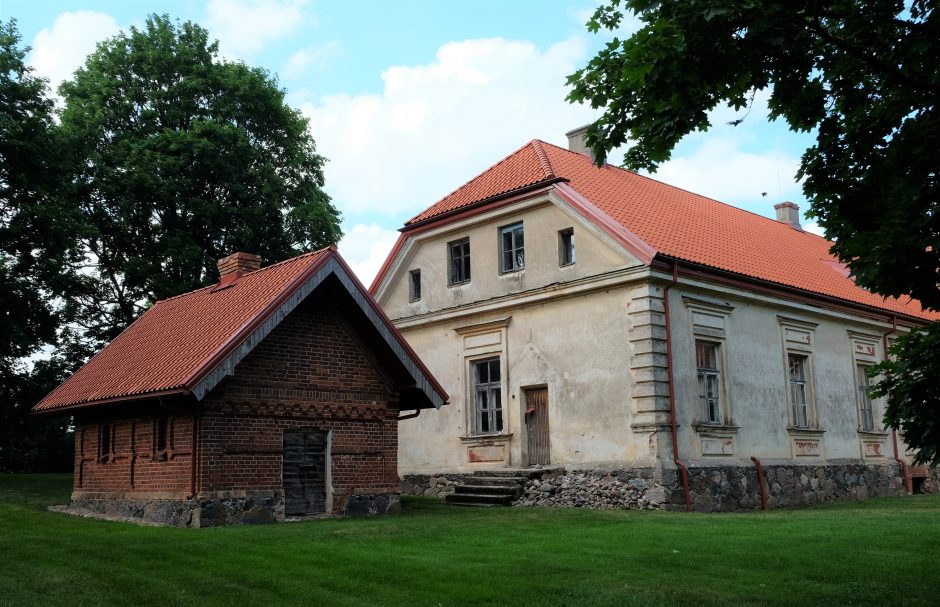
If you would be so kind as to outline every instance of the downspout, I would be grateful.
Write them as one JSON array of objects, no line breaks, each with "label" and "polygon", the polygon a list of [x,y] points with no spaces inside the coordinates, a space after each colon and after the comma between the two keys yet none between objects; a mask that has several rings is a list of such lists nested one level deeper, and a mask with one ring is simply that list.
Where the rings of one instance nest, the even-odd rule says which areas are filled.
[{"label": "downspout", "polygon": [[419,416],[422,410],[418,409],[415,413],[411,414],[407,414],[402,416],[397,417],[398,421],[410,419],[415,418]]},{"label": "downspout", "polygon": [[671,342],[671,332],[670,311],[668,294],[672,287],[676,285],[678,280],[678,261],[673,261],[672,281],[663,290],[664,312],[664,317],[666,328],[666,347],[669,396],[670,394],[670,416],[672,432],[673,459],[675,465],[680,469],[683,487],[686,511],[691,513],[692,507],[689,487],[687,467],[678,457],[678,444],[675,397],[674,378]]},{"label": "downspout", "polygon": [[751,460],[756,464],[758,479],[762,510],[768,510],[768,499],[766,487],[766,482],[764,477],[761,460],[751,455]]},{"label": "downspout", "polygon": [[198,416],[194,410],[193,414],[192,429],[191,464],[191,469],[190,492],[188,499],[194,499],[196,495],[197,473],[197,463],[198,459],[197,455],[198,439],[197,441],[199,427]]},{"label": "downspout", "polygon": [[[900,457],[898,443],[896,428],[892,428],[892,438],[894,457],[895,461],[900,465],[902,473],[902,477],[905,489],[908,493],[912,493],[911,479],[908,465],[904,459]],[[883,346],[884,360],[886,363],[889,359],[888,350],[889,346],[888,341],[888,336],[893,333],[897,332],[897,315],[892,315],[892,329],[883,335]],[[888,397],[890,401],[890,391]]]}]

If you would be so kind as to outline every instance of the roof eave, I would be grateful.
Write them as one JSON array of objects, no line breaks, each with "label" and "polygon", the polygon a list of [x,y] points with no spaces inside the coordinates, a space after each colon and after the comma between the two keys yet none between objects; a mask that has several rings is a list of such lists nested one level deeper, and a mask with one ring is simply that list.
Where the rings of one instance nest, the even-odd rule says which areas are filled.
[{"label": "roof eave", "polygon": [[61,405],[48,408],[41,408],[42,402],[38,403],[30,412],[31,415],[39,415],[59,413],[66,413],[70,414],[76,411],[107,405],[113,405],[141,401],[170,396],[187,396],[191,394],[190,390],[180,387],[126,395],[102,398]]}]

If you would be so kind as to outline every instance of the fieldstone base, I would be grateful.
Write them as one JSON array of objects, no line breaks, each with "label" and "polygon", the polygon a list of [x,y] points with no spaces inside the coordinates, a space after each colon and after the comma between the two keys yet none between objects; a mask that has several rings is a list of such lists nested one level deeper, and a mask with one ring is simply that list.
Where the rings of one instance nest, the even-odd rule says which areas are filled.
[{"label": "fieldstone base", "polygon": [[165,499],[149,500],[143,499],[99,498],[75,498],[70,504],[58,511],[81,516],[96,516],[108,520],[114,520],[180,527],[197,526],[193,524],[193,516],[198,507],[196,500]]},{"label": "fieldstone base", "polygon": [[368,516],[384,514],[395,514],[400,513],[401,508],[400,494],[377,494],[375,495],[358,495],[347,498],[343,511],[345,516]]},{"label": "fieldstone base", "polygon": [[[676,470],[648,468],[638,469],[550,470],[527,481],[523,494],[513,506],[575,507],[597,509],[657,509],[675,511],[686,510],[680,473]],[[824,503],[835,500],[906,494],[899,465],[893,463],[870,465],[854,463],[817,466],[799,465],[763,465],[768,508],[793,508]],[[756,466],[690,466],[688,470],[691,502],[694,512],[738,512],[762,509],[762,504]],[[401,482],[402,494],[444,496],[450,494],[466,475],[456,474],[406,475]],[[932,492],[940,490],[940,469],[933,469],[928,473],[920,472],[921,481],[915,482],[915,492]]]}]

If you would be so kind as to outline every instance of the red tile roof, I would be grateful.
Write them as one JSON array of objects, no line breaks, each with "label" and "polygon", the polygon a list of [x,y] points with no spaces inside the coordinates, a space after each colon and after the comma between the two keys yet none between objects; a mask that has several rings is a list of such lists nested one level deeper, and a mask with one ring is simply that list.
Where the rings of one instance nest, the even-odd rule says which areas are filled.
[{"label": "red tile roof", "polygon": [[[351,272],[333,247],[302,255],[246,274],[225,286],[215,285],[157,302],[65,382],[43,399],[33,410],[39,412],[168,394],[186,394],[263,321],[282,304],[320,268],[334,258],[347,275]],[[373,303],[375,311],[402,346],[423,371],[423,366],[391,324]],[[351,281],[371,303],[366,290],[351,276]],[[435,382],[434,387],[446,401],[446,394]]]},{"label": "red tile roof", "polygon": [[406,223],[406,228],[504,194],[512,193],[537,183],[564,179],[570,187],[661,255],[753,278],[876,308],[926,319],[940,319],[940,314],[923,310],[918,302],[908,299],[884,299],[857,286],[840,268],[841,264],[828,252],[831,245],[825,238],[795,229],[782,223],[613,166],[597,167],[588,157],[535,139]]}]

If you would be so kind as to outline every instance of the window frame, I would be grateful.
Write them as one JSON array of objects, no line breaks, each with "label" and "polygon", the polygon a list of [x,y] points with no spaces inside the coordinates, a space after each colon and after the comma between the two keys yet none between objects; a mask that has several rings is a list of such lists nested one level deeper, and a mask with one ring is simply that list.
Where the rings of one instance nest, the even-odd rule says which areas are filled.
[{"label": "window frame", "polygon": [[412,303],[421,300],[421,269],[414,269],[409,271],[409,280],[408,284],[409,292],[409,302]]},{"label": "window frame", "polygon": [[[721,342],[699,339],[694,339],[695,352],[696,376],[699,387],[698,391],[700,424],[722,425],[724,421],[722,408],[723,404],[721,346]],[[711,348],[713,353],[714,367],[702,367],[699,352],[699,345]],[[709,397],[708,386],[710,378],[714,386],[714,396]]]},{"label": "window frame", "polygon": [[[498,236],[499,264],[500,274],[507,274],[525,270],[525,254],[524,223],[522,220],[498,228]],[[509,259],[513,262],[511,267],[506,267],[507,253],[510,253]],[[507,252],[505,238],[508,234],[511,247]],[[517,241],[517,233],[521,236],[518,240],[521,241],[521,245]],[[521,252],[521,264],[518,256]]]},{"label": "window frame", "polygon": [[98,458],[100,463],[106,463],[113,460],[115,454],[114,450],[115,438],[115,425],[110,422],[100,422],[98,430]]},{"label": "window frame", "polygon": [[[798,352],[788,350],[786,363],[787,396],[790,412],[791,427],[797,429],[812,429],[816,427],[813,403],[811,367],[811,354],[807,352]],[[792,361],[800,361],[801,378],[794,378]],[[794,389],[799,387],[799,392],[802,396],[802,402],[796,402]]]},{"label": "window frame", "polygon": [[576,263],[576,245],[573,227],[569,227],[558,231],[559,262],[559,266],[562,267],[573,265]]},{"label": "window frame", "polygon": [[874,401],[870,398],[869,390],[871,385],[866,371],[873,365],[856,361],[856,368],[857,400],[859,416],[859,431],[864,432],[876,432],[874,414]]},{"label": "window frame", "polygon": [[[502,395],[502,365],[500,356],[494,356],[471,361],[470,365],[472,377],[473,419],[473,435],[480,436],[501,434],[505,425],[504,406]],[[481,369],[486,365],[486,382],[481,382]],[[497,378],[492,380],[492,367],[495,363]],[[495,394],[496,406],[480,406],[492,403]],[[486,430],[483,428],[485,419]]]},{"label": "window frame", "polygon": [[[448,286],[455,286],[469,283],[471,280],[471,252],[469,236],[447,242],[447,262]],[[455,248],[461,247],[459,254],[455,256]],[[460,274],[459,280],[457,274]]]}]

